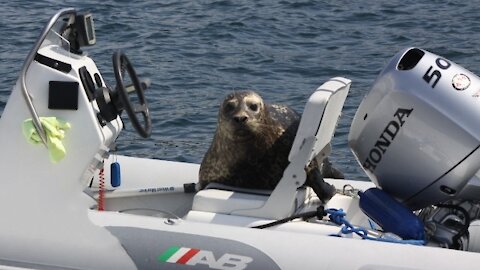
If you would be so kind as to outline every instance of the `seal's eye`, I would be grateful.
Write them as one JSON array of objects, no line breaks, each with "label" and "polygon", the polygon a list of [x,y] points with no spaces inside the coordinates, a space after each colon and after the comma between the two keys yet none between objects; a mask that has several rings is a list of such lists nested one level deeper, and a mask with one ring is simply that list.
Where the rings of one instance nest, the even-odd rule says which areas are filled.
[{"label": "seal's eye", "polygon": [[249,106],[250,110],[255,111],[255,113],[258,109],[258,104],[250,104]]},{"label": "seal's eye", "polygon": [[225,112],[230,112],[234,110],[235,108],[235,104],[232,102],[228,102],[230,103],[227,103],[224,107]]}]

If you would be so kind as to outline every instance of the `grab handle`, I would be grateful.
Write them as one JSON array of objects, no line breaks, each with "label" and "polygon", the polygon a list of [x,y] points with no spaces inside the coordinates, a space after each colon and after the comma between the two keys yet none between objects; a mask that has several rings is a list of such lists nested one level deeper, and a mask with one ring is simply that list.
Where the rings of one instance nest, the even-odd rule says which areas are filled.
[{"label": "grab handle", "polygon": [[67,14],[75,14],[75,9],[71,8],[67,8],[61,10],[52,16],[50,20],[43,30],[37,41],[28,55],[22,67],[20,76],[22,92],[24,99],[26,102],[32,118],[33,124],[41,139],[44,145],[47,146],[47,138],[46,133],[41,123],[37,112],[33,104],[32,96],[30,94],[26,86],[26,74],[31,64],[35,57],[38,50],[49,32],[54,25],[58,18]]}]

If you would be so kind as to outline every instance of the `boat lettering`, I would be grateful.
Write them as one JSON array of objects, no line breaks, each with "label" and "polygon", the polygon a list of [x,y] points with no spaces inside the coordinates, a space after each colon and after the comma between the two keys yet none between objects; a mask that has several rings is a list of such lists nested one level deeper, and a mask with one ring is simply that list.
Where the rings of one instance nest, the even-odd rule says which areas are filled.
[{"label": "boat lettering", "polygon": [[[432,69],[435,68],[431,65],[423,76],[423,78],[429,85],[433,78],[434,79],[432,84],[431,85],[432,88],[434,88],[440,79],[442,75],[440,71],[441,70],[436,69]],[[440,58],[437,58],[435,62],[439,69],[440,69],[444,70],[448,69],[451,65],[452,64],[443,58],[439,57]]]},{"label": "boat lettering", "polygon": [[369,152],[368,156],[362,164],[363,168],[367,169],[373,173],[376,167],[381,161],[385,153],[395,138],[401,128],[413,110],[413,108],[411,109],[398,108],[394,115],[394,119],[389,122],[375,143],[373,148]]},{"label": "boat lettering", "polygon": [[250,257],[227,253],[223,254],[217,261],[212,251],[183,247],[171,246],[157,258],[159,262],[179,264],[192,266],[201,265],[205,265],[212,269],[222,269],[237,270],[246,269],[249,263],[250,263],[254,260]]},{"label": "boat lettering", "polygon": [[171,192],[175,190],[175,188],[173,187],[158,187],[154,188],[146,188],[140,189],[140,191],[138,192],[145,193],[149,193],[166,192]]}]

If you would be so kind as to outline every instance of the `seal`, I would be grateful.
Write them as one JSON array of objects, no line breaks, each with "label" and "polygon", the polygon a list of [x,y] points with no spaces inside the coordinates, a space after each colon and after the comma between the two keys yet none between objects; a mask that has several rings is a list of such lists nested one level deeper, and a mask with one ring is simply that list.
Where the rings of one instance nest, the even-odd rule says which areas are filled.
[{"label": "seal", "polygon": [[[212,142],[201,163],[199,174],[200,189],[205,188],[208,183],[215,182],[242,188],[273,190],[283,175],[285,169],[289,163],[288,156],[294,140],[301,116],[292,109],[287,106],[275,104],[266,104],[258,93],[251,91],[239,91],[227,95],[219,109],[217,126]],[[321,200],[326,200],[333,196],[335,189],[324,181],[322,175],[328,177],[343,178],[342,174],[337,170],[333,168],[328,160],[319,165],[315,158],[307,168],[307,177],[306,184],[312,187]]]}]

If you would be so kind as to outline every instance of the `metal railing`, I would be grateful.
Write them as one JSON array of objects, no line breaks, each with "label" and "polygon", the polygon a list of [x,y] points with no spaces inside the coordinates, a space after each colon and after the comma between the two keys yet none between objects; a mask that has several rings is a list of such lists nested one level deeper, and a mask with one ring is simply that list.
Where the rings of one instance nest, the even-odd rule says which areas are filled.
[{"label": "metal railing", "polygon": [[55,24],[59,18],[65,15],[70,14],[75,14],[75,9],[71,8],[67,8],[61,10],[51,17],[47,25],[46,25],[31,51],[29,53],[25,61],[21,70],[20,82],[24,99],[31,114],[32,119],[34,126],[42,141],[45,146],[47,146],[47,136],[45,131],[42,125],[37,112],[33,103],[32,97],[28,91],[26,84],[26,75],[28,70],[38,51],[48,34],[51,29]]}]

